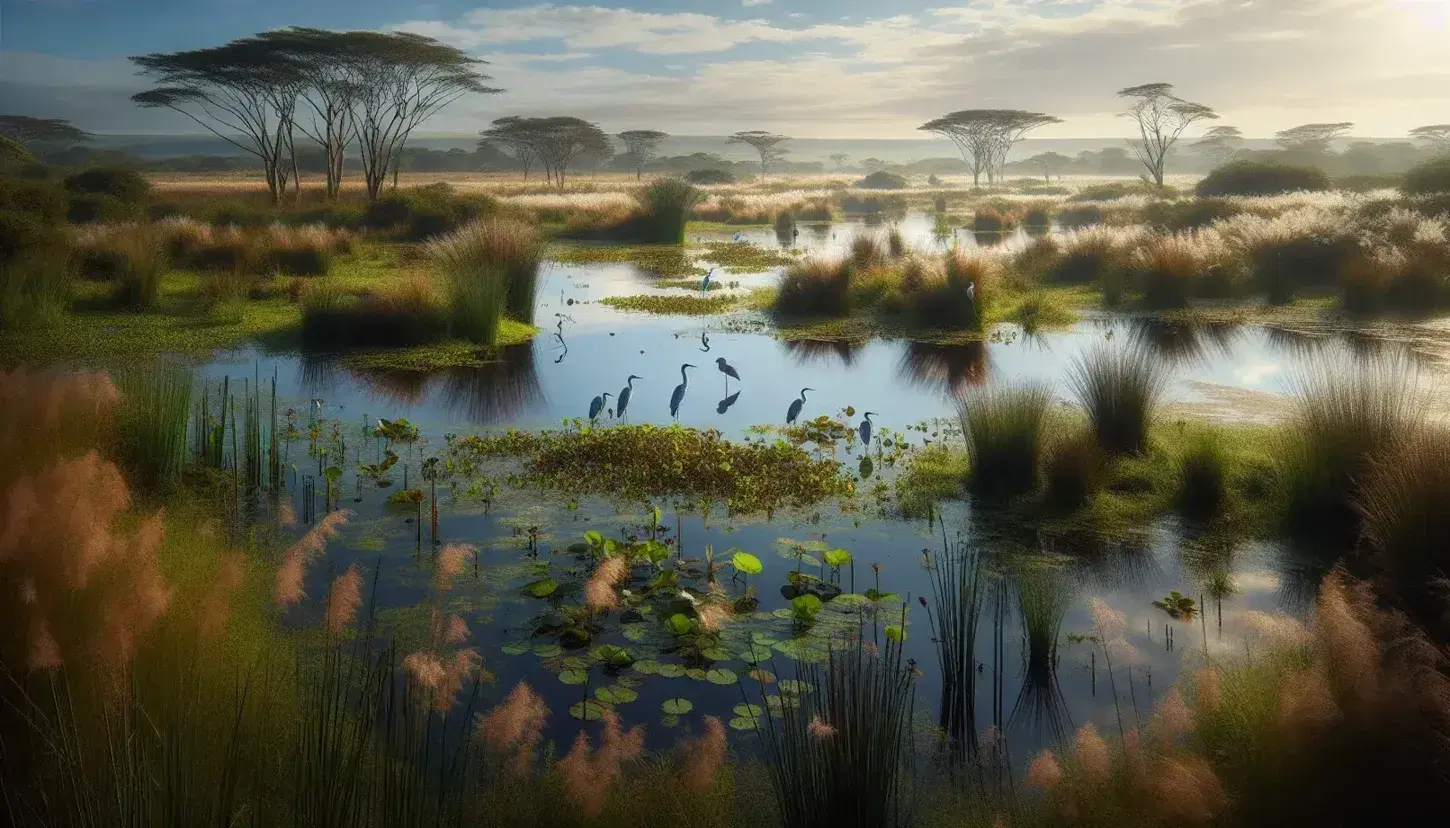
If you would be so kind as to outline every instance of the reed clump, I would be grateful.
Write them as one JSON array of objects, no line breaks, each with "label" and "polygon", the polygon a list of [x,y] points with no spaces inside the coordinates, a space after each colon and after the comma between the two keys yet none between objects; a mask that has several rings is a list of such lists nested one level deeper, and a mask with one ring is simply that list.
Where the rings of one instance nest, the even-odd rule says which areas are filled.
[{"label": "reed clump", "polygon": [[406,347],[436,343],[447,337],[450,325],[449,307],[433,282],[420,274],[414,274],[390,288],[352,295],[325,281],[307,284],[300,297],[303,308],[301,334],[304,343],[315,349],[359,347]]},{"label": "reed clump", "polygon": [[1444,507],[1450,497],[1450,436],[1440,427],[1418,430],[1393,449],[1378,454],[1371,462],[1354,502],[1362,521],[1361,541],[1382,574],[1381,589],[1428,629],[1442,636],[1450,625],[1450,593],[1444,588],[1450,584],[1450,512]]},{"label": "reed clump", "polygon": [[121,374],[119,379],[122,401],[116,410],[120,443],[117,454],[133,481],[154,493],[169,493],[181,485],[182,473],[187,457],[187,435],[194,378],[191,372],[179,367],[163,364],[154,367],[135,369]]},{"label": "reed clump", "polygon": [[532,225],[514,219],[490,218],[469,225],[429,243],[426,255],[443,270],[450,296],[451,315],[450,326],[453,335],[480,344],[496,344],[499,325],[506,312],[520,321],[532,323],[543,247]]},{"label": "reed clump", "polygon": [[853,305],[852,296],[853,272],[856,266],[851,260],[811,257],[790,265],[782,276],[774,307],[783,314],[803,315],[844,316],[850,313]]},{"label": "reed clump", "polygon": [[973,491],[983,496],[1010,497],[1036,489],[1042,459],[1049,413],[1053,397],[1051,390],[1044,385],[1026,384],[1022,385],[991,385],[970,391],[958,398],[958,412],[970,459],[970,484]]},{"label": "reed clump", "polygon": [[1204,519],[1219,513],[1227,499],[1229,459],[1221,436],[1213,430],[1205,430],[1190,437],[1178,457],[1179,486],[1178,493],[1179,506],[1187,516],[1197,519]]},{"label": "reed clump", "polygon": [[1164,365],[1145,348],[1116,348],[1106,345],[1100,345],[1075,359],[1069,371],[1069,385],[1086,414],[1100,446],[1109,453],[1143,453],[1147,448],[1149,432],[1167,389],[1168,375]]}]

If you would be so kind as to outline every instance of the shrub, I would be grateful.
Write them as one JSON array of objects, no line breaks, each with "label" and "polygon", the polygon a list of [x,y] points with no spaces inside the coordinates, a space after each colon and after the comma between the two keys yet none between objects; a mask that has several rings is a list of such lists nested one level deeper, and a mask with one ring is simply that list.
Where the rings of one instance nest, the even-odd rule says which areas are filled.
[{"label": "shrub", "polygon": [[542,253],[541,243],[534,228],[526,223],[511,219],[493,218],[471,224],[428,245],[427,255],[441,266],[448,281],[452,312],[452,333],[479,344],[490,345],[496,343],[498,326],[505,311],[526,322],[532,322]]},{"label": "shrub", "polygon": [[857,182],[855,186],[861,189],[871,189],[894,190],[906,189],[910,186],[906,178],[898,174],[882,170],[871,173]]},{"label": "shrub", "polygon": [[1071,202],[1110,201],[1116,200],[1139,194],[1144,191],[1144,185],[1139,182],[1117,182],[1089,186],[1084,188],[1067,200]]},{"label": "shrub", "polygon": [[0,165],[8,169],[15,166],[37,163],[35,156],[16,140],[6,135],[0,135]]},{"label": "shrub", "polygon": [[701,170],[691,170],[685,174],[685,180],[692,184],[699,185],[714,185],[735,183],[736,179],[731,172],[715,169],[703,169]]},{"label": "shrub", "polygon": [[1075,358],[1069,372],[1069,383],[1080,405],[1084,408],[1100,446],[1109,453],[1142,453],[1147,447],[1148,435],[1166,390],[1168,375],[1163,365],[1146,348],[1114,348],[1105,344]]},{"label": "shrub", "polygon": [[1217,513],[1226,499],[1228,458],[1223,446],[1221,437],[1213,430],[1205,430],[1192,436],[1182,450],[1178,459],[1179,486],[1178,499],[1180,507],[1187,516],[1197,519],[1205,519]]},{"label": "shrub", "polygon": [[1333,189],[1359,193],[1365,193],[1383,189],[1399,189],[1405,180],[1405,175],[1398,173],[1385,173],[1381,174],[1365,174],[1344,176],[1333,179]]},{"label": "shrub", "polygon": [[1042,455],[1046,425],[1053,397],[1050,389],[1043,385],[1026,384],[1022,385],[991,385],[967,392],[958,401],[958,411],[970,458],[970,483],[974,491],[981,495],[1008,497],[1035,490]]},{"label": "shrub", "polygon": [[1421,402],[1413,387],[1414,373],[1404,357],[1378,357],[1350,363],[1321,360],[1295,377],[1295,396],[1276,450],[1284,497],[1284,515],[1289,528],[1297,533],[1349,540],[1354,536],[1358,521],[1353,506],[1357,481],[1364,479],[1374,458],[1397,450],[1418,430],[1423,414]]},{"label": "shrub", "polygon": [[939,195],[935,197],[933,204],[934,210],[939,216],[948,212],[948,202],[946,196]]},{"label": "shrub", "polygon": [[877,233],[863,232],[852,238],[849,250],[849,256],[852,266],[863,270],[884,265],[888,260],[888,252],[882,238]]},{"label": "shrub", "polygon": [[147,199],[151,192],[150,182],[138,172],[132,169],[120,167],[94,167],[68,175],[63,182],[66,190],[74,194],[105,196],[128,205],[139,205]]},{"label": "shrub", "polygon": [[1446,194],[1450,192],[1450,154],[1425,162],[1415,167],[1405,174],[1400,190],[1407,196],[1413,197]]},{"label": "shrub", "polygon": [[412,189],[391,191],[368,205],[361,218],[362,225],[370,229],[392,231],[409,241],[423,241],[457,230],[466,224],[497,212],[497,202],[487,196],[464,196],[457,194],[449,185],[440,183]]},{"label": "shrub", "polygon": [[1066,208],[1058,213],[1058,222],[1063,229],[1070,230],[1083,228],[1103,223],[1104,214],[1101,208],[1093,205]]},{"label": "shrub", "polygon": [[777,235],[784,237],[790,237],[795,226],[795,222],[789,212],[781,212],[776,215],[774,223],[774,228]]},{"label": "shrub", "polygon": [[853,264],[846,260],[811,257],[790,265],[782,276],[775,306],[776,311],[787,314],[817,314],[829,316],[844,316],[850,313],[852,303],[851,291]]},{"label": "shrub", "polygon": [[69,222],[76,224],[85,224],[105,222],[119,222],[128,221],[139,216],[141,212],[137,206],[103,194],[75,194],[69,200],[66,217]]},{"label": "shrub", "polygon": [[1277,304],[1288,302],[1300,288],[1308,286],[1322,286],[1334,284],[1343,268],[1355,255],[1355,245],[1352,239],[1317,236],[1287,237],[1258,245],[1250,251],[1250,265],[1253,276],[1270,301]]},{"label": "shrub", "polygon": [[1144,222],[1160,232],[1174,233],[1207,227],[1217,221],[1244,213],[1244,207],[1226,199],[1216,198],[1201,198],[1176,202],[1164,201],[1153,202],[1144,210]]},{"label": "shrub", "polygon": [[162,280],[170,266],[164,240],[151,225],[133,224],[121,228],[111,236],[110,250],[117,258],[118,271],[114,274],[113,301],[119,308],[142,311],[152,309],[159,295]]},{"label": "shrub", "polygon": [[46,224],[58,233],[59,229],[54,226],[64,222],[67,209],[67,198],[63,191],[45,182],[0,177],[0,212],[30,214]]},{"label": "shrub", "polygon": [[1201,198],[1220,196],[1267,196],[1300,191],[1325,191],[1332,188],[1328,175],[1318,168],[1246,160],[1231,162],[1212,171],[1196,185],[1195,194]]}]

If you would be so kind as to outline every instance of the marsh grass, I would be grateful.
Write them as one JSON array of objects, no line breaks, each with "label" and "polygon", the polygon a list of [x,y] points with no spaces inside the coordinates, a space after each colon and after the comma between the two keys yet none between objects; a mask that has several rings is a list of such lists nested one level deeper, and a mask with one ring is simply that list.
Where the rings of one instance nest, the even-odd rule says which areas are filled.
[{"label": "marsh grass", "polygon": [[1026,634],[1027,651],[1026,676],[1008,721],[1010,725],[1028,718],[1035,731],[1048,733],[1060,742],[1066,727],[1070,722],[1057,676],[1058,642],[1063,624],[1074,597],[1073,589],[1064,574],[1048,567],[1027,565],[1017,572],[1015,579],[1018,611]]},{"label": "marsh grass", "polygon": [[798,666],[796,679],[810,688],[797,697],[797,704],[782,705],[780,719],[766,714],[758,725],[781,823],[790,828],[897,828],[911,824],[914,813],[911,786],[912,726],[915,699],[913,674],[904,663],[901,643],[888,636],[880,655],[871,653],[863,636],[831,647],[827,664]]},{"label": "marsh grass", "polygon": [[451,328],[454,335],[482,345],[493,345],[497,340],[500,321],[506,311],[524,323],[533,320],[542,248],[534,227],[520,221],[502,218],[489,218],[466,226],[455,232],[434,240],[427,245],[427,256],[439,265],[447,281],[451,307]]},{"label": "marsh grass", "polygon": [[685,228],[691,211],[700,198],[700,191],[690,183],[680,178],[657,178],[638,195],[647,230],[642,241],[663,244],[683,244],[685,240]]},{"label": "marsh grass", "polygon": [[1023,384],[1019,385],[991,385],[967,392],[958,398],[958,412],[970,459],[970,484],[973,491],[981,496],[1007,498],[1034,490],[1037,484],[1050,408],[1054,396],[1046,385]]},{"label": "marsh grass", "polygon": [[942,552],[930,557],[927,568],[933,603],[928,614],[942,678],[942,695],[939,707],[939,725],[946,736],[949,754],[958,763],[975,760],[978,748],[976,722],[977,659],[976,648],[988,575],[984,568],[982,548],[969,539],[952,542],[944,536]]},{"label": "marsh grass", "polygon": [[790,265],[782,276],[774,307],[778,312],[795,315],[845,316],[852,310],[852,282],[855,265],[848,260],[812,257]]},{"label": "marsh grass", "polygon": [[303,342],[313,349],[364,347],[406,347],[440,342],[449,334],[450,310],[432,282],[425,277],[415,274],[392,287],[355,296],[326,281],[309,284],[300,298],[303,306],[301,332]]},{"label": "marsh grass", "polygon": [[1434,633],[1443,635],[1446,629],[1447,594],[1444,588],[1450,578],[1450,511],[1444,506],[1450,502],[1450,436],[1441,428],[1426,428],[1416,432],[1395,449],[1378,455],[1373,461],[1356,497],[1356,508],[1362,520],[1362,542],[1384,575],[1382,589],[1397,598],[1399,604]]},{"label": "marsh grass", "polygon": [[187,459],[187,441],[194,377],[190,371],[163,363],[150,368],[139,368],[119,374],[118,379],[122,402],[117,411],[118,455],[133,481],[153,493],[165,494],[174,491],[181,483],[182,471]]},{"label": "marsh grass", "polygon": [[62,322],[71,305],[76,272],[70,257],[62,247],[27,251],[22,255],[0,263],[0,331],[26,331],[52,327]]},{"label": "marsh grass", "polygon": [[163,237],[148,225],[127,225],[114,236],[109,251],[115,258],[114,282],[111,297],[117,307],[140,311],[149,310],[155,305],[160,294],[162,280],[171,265]]},{"label": "marsh grass", "polygon": [[1283,516],[1289,529],[1296,533],[1348,541],[1354,537],[1359,522],[1353,506],[1357,483],[1366,478],[1375,457],[1392,453],[1414,436],[1423,423],[1424,402],[1415,389],[1415,371],[1407,356],[1395,354],[1357,359],[1321,360],[1295,377],[1289,415],[1276,447],[1279,480],[1283,491]]},{"label": "marsh grass", "polygon": [[738,304],[738,298],[731,296],[721,296],[635,295],[633,296],[612,296],[598,300],[602,304],[622,310],[642,312],[661,315],[712,315],[726,312]]},{"label": "marsh grass", "polygon": [[1179,478],[1178,503],[1185,515],[1194,519],[1206,519],[1216,514],[1224,507],[1228,492],[1229,456],[1223,445],[1223,437],[1214,430],[1205,430],[1188,437],[1177,459]]},{"label": "marsh grass", "polygon": [[1087,505],[1096,494],[1103,489],[1107,479],[1107,457],[1091,429],[1081,429],[1055,440],[1044,463],[1045,503],[1051,508],[1063,511],[1072,511]]},{"label": "marsh grass", "polygon": [[1147,350],[1141,347],[1125,348],[1102,344],[1076,358],[1068,372],[1069,387],[1084,410],[1101,448],[1111,453],[1141,453],[1146,450],[1148,434],[1155,420],[1167,389],[1168,375],[1166,367]]}]

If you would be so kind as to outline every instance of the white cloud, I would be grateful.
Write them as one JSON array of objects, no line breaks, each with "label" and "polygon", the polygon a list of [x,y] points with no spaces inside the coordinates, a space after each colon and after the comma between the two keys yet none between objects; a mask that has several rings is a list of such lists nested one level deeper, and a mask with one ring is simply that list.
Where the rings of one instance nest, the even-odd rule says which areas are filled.
[{"label": "white cloud", "polygon": [[742,5],[746,7],[750,7],[770,4],[774,0],[742,0]]}]

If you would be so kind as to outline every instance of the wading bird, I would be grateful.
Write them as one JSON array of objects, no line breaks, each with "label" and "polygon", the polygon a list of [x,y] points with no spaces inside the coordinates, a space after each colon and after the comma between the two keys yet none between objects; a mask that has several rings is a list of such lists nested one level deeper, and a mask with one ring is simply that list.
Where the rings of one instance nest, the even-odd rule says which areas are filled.
[{"label": "wading bird", "polygon": [[864,446],[869,447],[871,441],[873,425],[870,418],[875,414],[872,412],[866,412],[863,416],[863,420],[859,427],[859,434]]},{"label": "wading bird", "polygon": [[708,293],[711,286],[711,277],[714,271],[713,267],[704,276],[701,283],[701,291]]},{"label": "wading bird", "polygon": [[589,415],[590,421],[595,420],[604,408],[605,401],[612,395],[607,392],[600,396],[596,396],[592,401],[590,406]]},{"label": "wading bird", "polygon": [[624,417],[629,403],[632,396],[632,382],[637,379],[644,379],[635,375],[629,375],[626,386],[622,389],[617,397],[617,413],[620,418]]},{"label": "wading bird", "polygon": [[798,399],[792,402],[788,409],[787,420],[787,424],[793,424],[799,416],[806,401],[806,392],[815,390],[810,388],[803,388]]},{"label": "wading bird", "polygon": [[742,392],[738,391],[733,394],[728,396],[720,401],[717,405],[717,414],[725,414],[731,406],[733,406]]},{"label": "wading bird", "polygon": [[728,394],[728,379],[733,378],[739,381],[740,376],[734,367],[729,364],[722,356],[716,360],[718,369],[726,378],[726,390]]},{"label": "wading bird", "polygon": [[678,410],[687,389],[688,379],[685,369],[696,368],[691,364],[683,364],[681,367],[682,382],[674,390],[671,397],[670,410],[672,417],[678,417]]}]

